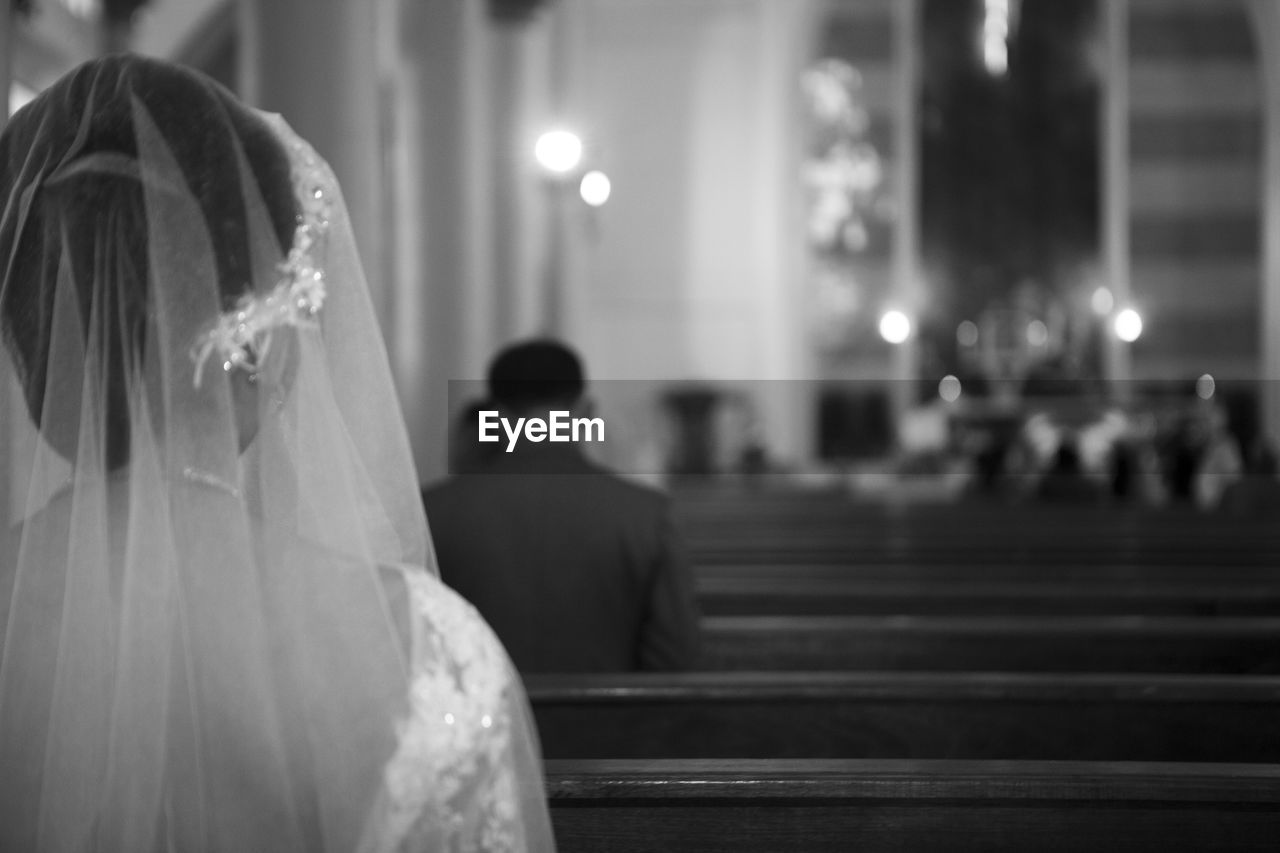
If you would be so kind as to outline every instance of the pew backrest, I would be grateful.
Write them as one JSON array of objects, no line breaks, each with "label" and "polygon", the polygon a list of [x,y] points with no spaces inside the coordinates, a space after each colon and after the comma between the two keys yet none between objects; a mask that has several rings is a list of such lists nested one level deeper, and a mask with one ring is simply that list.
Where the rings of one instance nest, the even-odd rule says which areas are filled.
[{"label": "pew backrest", "polygon": [[703,614],[714,616],[794,615],[1033,615],[1163,615],[1167,616],[1280,615],[1280,581],[1236,581],[1218,578],[1187,581],[1156,580],[1114,581],[1085,580],[1074,582],[1028,579],[995,581],[978,579],[892,580],[791,575],[783,565],[774,576],[717,574],[697,578],[697,592]]},{"label": "pew backrest", "polygon": [[887,758],[1154,760],[1280,763],[1280,677],[1188,675],[813,672],[809,673],[643,673],[525,676],[545,756],[556,758]]},{"label": "pew backrest", "polygon": [[583,851],[727,851],[753,853],[757,851],[942,850],[1273,850],[1280,835],[1280,766],[1265,765],[1154,763],[889,761],[588,761],[548,760],[546,766],[551,812],[560,853]]},{"label": "pew backrest", "polygon": [[1261,617],[1200,618],[1129,616],[1019,617],[849,616],[746,617],[704,617],[704,670],[905,670],[1075,672],[1101,671],[1266,674],[1280,671],[1280,619]]}]

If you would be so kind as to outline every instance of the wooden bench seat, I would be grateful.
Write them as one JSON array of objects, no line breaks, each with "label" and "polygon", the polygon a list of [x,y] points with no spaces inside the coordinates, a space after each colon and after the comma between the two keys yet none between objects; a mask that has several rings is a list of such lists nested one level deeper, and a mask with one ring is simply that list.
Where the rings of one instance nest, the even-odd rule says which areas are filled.
[{"label": "wooden bench seat", "polygon": [[828,543],[802,538],[789,542],[743,538],[719,543],[690,542],[690,551],[695,564],[821,564],[921,566],[1013,566],[1028,572],[1040,567],[1101,564],[1114,566],[1149,567],[1256,567],[1273,569],[1280,564],[1280,546],[1240,543],[1225,547],[1196,546],[1155,548],[1148,545],[1109,545],[1081,543],[1066,548],[1050,540],[1036,543],[964,542],[943,546],[938,544],[904,543],[895,546],[869,543]]},{"label": "wooden bench seat", "polygon": [[1067,582],[1026,580],[992,582],[971,580],[897,581],[798,577],[717,577],[699,577],[696,590],[702,611],[707,616],[866,615],[916,614],[923,615],[1159,615],[1169,616],[1280,615],[1280,581],[1270,583],[1219,581],[1112,582],[1098,581]]},{"label": "wooden bench seat", "polygon": [[551,760],[546,763],[548,793],[559,853],[670,851],[752,853],[901,850],[1136,851],[1274,850],[1280,831],[1280,767],[1270,765],[1153,763],[788,760],[675,761]]},{"label": "wooden bench seat", "polygon": [[947,671],[1264,673],[1280,672],[1280,619],[1260,617],[1197,618],[1130,616],[1022,617],[849,616],[748,616],[703,618],[703,670],[924,670]]},{"label": "wooden bench seat", "polygon": [[902,562],[919,563],[955,562],[984,563],[1015,561],[1024,563],[1103,562],[1150,565],[1173,564],[1276,565],[1280,549],[1280,527],[1274,520],[1234,518],[1183,510],[1135,512],[1101,508],[1087,511],[979,507],[915,508],[901,510],[836,505],[834,513],[789,512],[784,508],[716,517],[686,517],[682,525],[697,562],[788,561]]},{"label": "wooden bench seat", "polygon": [[1134,564],[1108,560],[1047,562],[1035,561],[951,562],[921,563],[868,560],[851,563],[828,555],[830,559],[812,561],[790,557],[774,560],[748,560],[695,563],[695,576],[701,579],[734,580],[795,580],[923,582],[1002,582],[1067,583],[1099,582],[1158,585],[1177,583],[1229,583],[1280,584],[1280,564],[1172,563]]},{"label": "wooden bench seat", "polygon": [[1280,763],[1280,677],[1067,674],[1047,675],[973,673],[630,673],[589,675],[530,675],[525,680],[547,758],[894,758],[1155,760]]},{"label": "wooden bench seat", "polygon": [[1251,520],[1244,524],[1212,515],[1175,516],[1140,519],[1100,514],[1081,519],[1059,513],[1042,517],[960,514],[932,520],[909,516],[820,521],[798,518],[743,518],[712,523],[685,521],[683,527],[694,542],[747,539],[791,541],[800,538],[818,541],[857,543],[891,543],[923,533],[930,537],[918,544],[950,544],[983,539],[991,543],[1027,543],[1051,539],[1075,540],[1082,544],[1110,544],[1141,543],[1156,547],[1205,543],[1226,547],[1236,543],[1276,543],[1280,536],[1272,526],[1273,520]]}]

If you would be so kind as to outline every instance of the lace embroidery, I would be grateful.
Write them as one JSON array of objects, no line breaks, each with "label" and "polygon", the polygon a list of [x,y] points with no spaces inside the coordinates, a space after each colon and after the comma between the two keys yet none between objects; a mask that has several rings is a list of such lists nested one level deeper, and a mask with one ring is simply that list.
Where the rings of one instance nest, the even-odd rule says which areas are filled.
[{"label": "lace embroidery", "polygon": [[408,715],[397,727],[398,748],[385,769],[386,810],[375,849],[389,851],[409,849],[409,844],[430,838],[433,849],[465,851],[516,851],[519,847],[514,771],[507,759],[511,722],[508,711],[509,665],[500,644],[474,609],[425,572],[405,571],[414,616],[412,682]]},{"label": "lace embroidery", "polygon": [[276,129],[291,150],[292,180],[300,209],[292,245],[287,257],[277,266],[282,278],[265,297],[250,293],[241,298],[233,311],[221,314],[211,329],[204,333],[192,348],[191,356],[195,364],[194,384],[198,389],[206,361],[216,352],[224,370],[240,369],[254,375],[269,351],[273,331],[279,327],[313,325],[326,297],[325,272],[316,259],[317,244],[321,244],[329,228],[337,180],[307,142],[278,125]]}]

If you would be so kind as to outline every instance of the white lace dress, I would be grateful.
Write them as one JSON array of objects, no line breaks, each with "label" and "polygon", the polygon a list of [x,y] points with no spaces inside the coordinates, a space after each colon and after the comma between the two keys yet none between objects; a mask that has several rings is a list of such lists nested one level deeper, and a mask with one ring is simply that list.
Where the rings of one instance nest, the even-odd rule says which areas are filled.
[{"label": "white lace dress", "polygon": [[[384,788],[361,851],[518,851],[551,849],[549,832],[536,813],[542,796],[540,780],[521,779],[517,768],[529,768],[533,734],[527,720],[522,689],[502,645],[473,607],[427,572],[406,567],[403,571],[409,594],[412,676],[409,711],[398,727],[398,748],[385,769]],[[522,801],[532,798],[534,808],[522,809]]]}]

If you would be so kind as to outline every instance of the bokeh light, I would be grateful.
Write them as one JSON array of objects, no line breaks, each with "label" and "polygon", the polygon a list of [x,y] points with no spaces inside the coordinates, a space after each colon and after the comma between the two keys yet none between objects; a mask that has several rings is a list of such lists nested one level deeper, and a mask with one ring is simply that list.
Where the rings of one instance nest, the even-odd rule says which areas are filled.
[{"label": "bokeh light", "polygon": [[955,375],[946,375],[939,381],[938,392],[940,398],[947,402],[954,402],[961,396],[962,388],[960,380]]},{"label": "bokeh light", "polygon": [[576,134],[566,130],[554,130],[541,134],[535,145],[535,156],[540,165],[551,172],[564,173],[571,171],[577,167],[581,160],[583,149],[582,141]]},{"label": "bokeh light", "polygon": [[1028,343],[1033,347],[1043,347],[1048,343],[1049,337],[1048,329],[1045,323],[1039,320],[1033,320],[1027,325],[1026,332],[1026,338]]},{"label": "bokeh light", "polygon": [[1114,306],[1114,297],[1110,289],[1104,286],[1099,286],[1093,293],[1090,301],[1091,307],[1095,314],[1102,316],[1108,315],[1112,310]]},{"label": "bokeh light", "polygon": [[983,23],[982,39],[983,61],[989,73],[998,76],[1005,74],[1008,69],[1008,41],[1011,28],[1009,0],[985,0],[985,13]]},{"label": "bokeh light", "polygon": [[1126,308],[1118,313],[1114,321],[1114,332],[1120,340],[1131,343],[1139,338],[1143,330],[1143,321],[1137,311],[1131,308]]},{"label": "bokeh light", "polygon": [[1196,382],[1196,392],[1199,397],[1204,400],[1209,400],[1214,396],[1216,389],[1216,383],[1213,376],[1207,373],[1200,376]]},{"label": "bokeh light", "polygon": [[892,344],[900,344],[906,341],[911,332],[911,321],[901,310],[892,309],[883,314],[879,322],[879,331],[883,339]]},{"label": "bokeh light", "polygon": [[83,20],[93,20],[100,14],[102,5],[102,0],[62,0],[62,5],[74,16]]},{"label": "bokeh light", "polygon": [[1008,51],[1006,42],[1002,39],[988,36],[984,39],[983,54],[984,62],[989,72],[995,75],[1002,75],[1007,71],[1008,63]]},{"label": "bokeh light", "polygon": [[580,183],[579,192],[584,202],[593,207],[599,207],[607,202],[611,194],[611,181],[605,173],[597,170],[593,170],[584,175]]},{"label": "bokeh light", "polygon": [[977,344],[979,337],[979,330],[976,324],[968,320],[964,320],[958,326],[956,332],[957,342],[962,346],[967,347],[971,347]]}]

